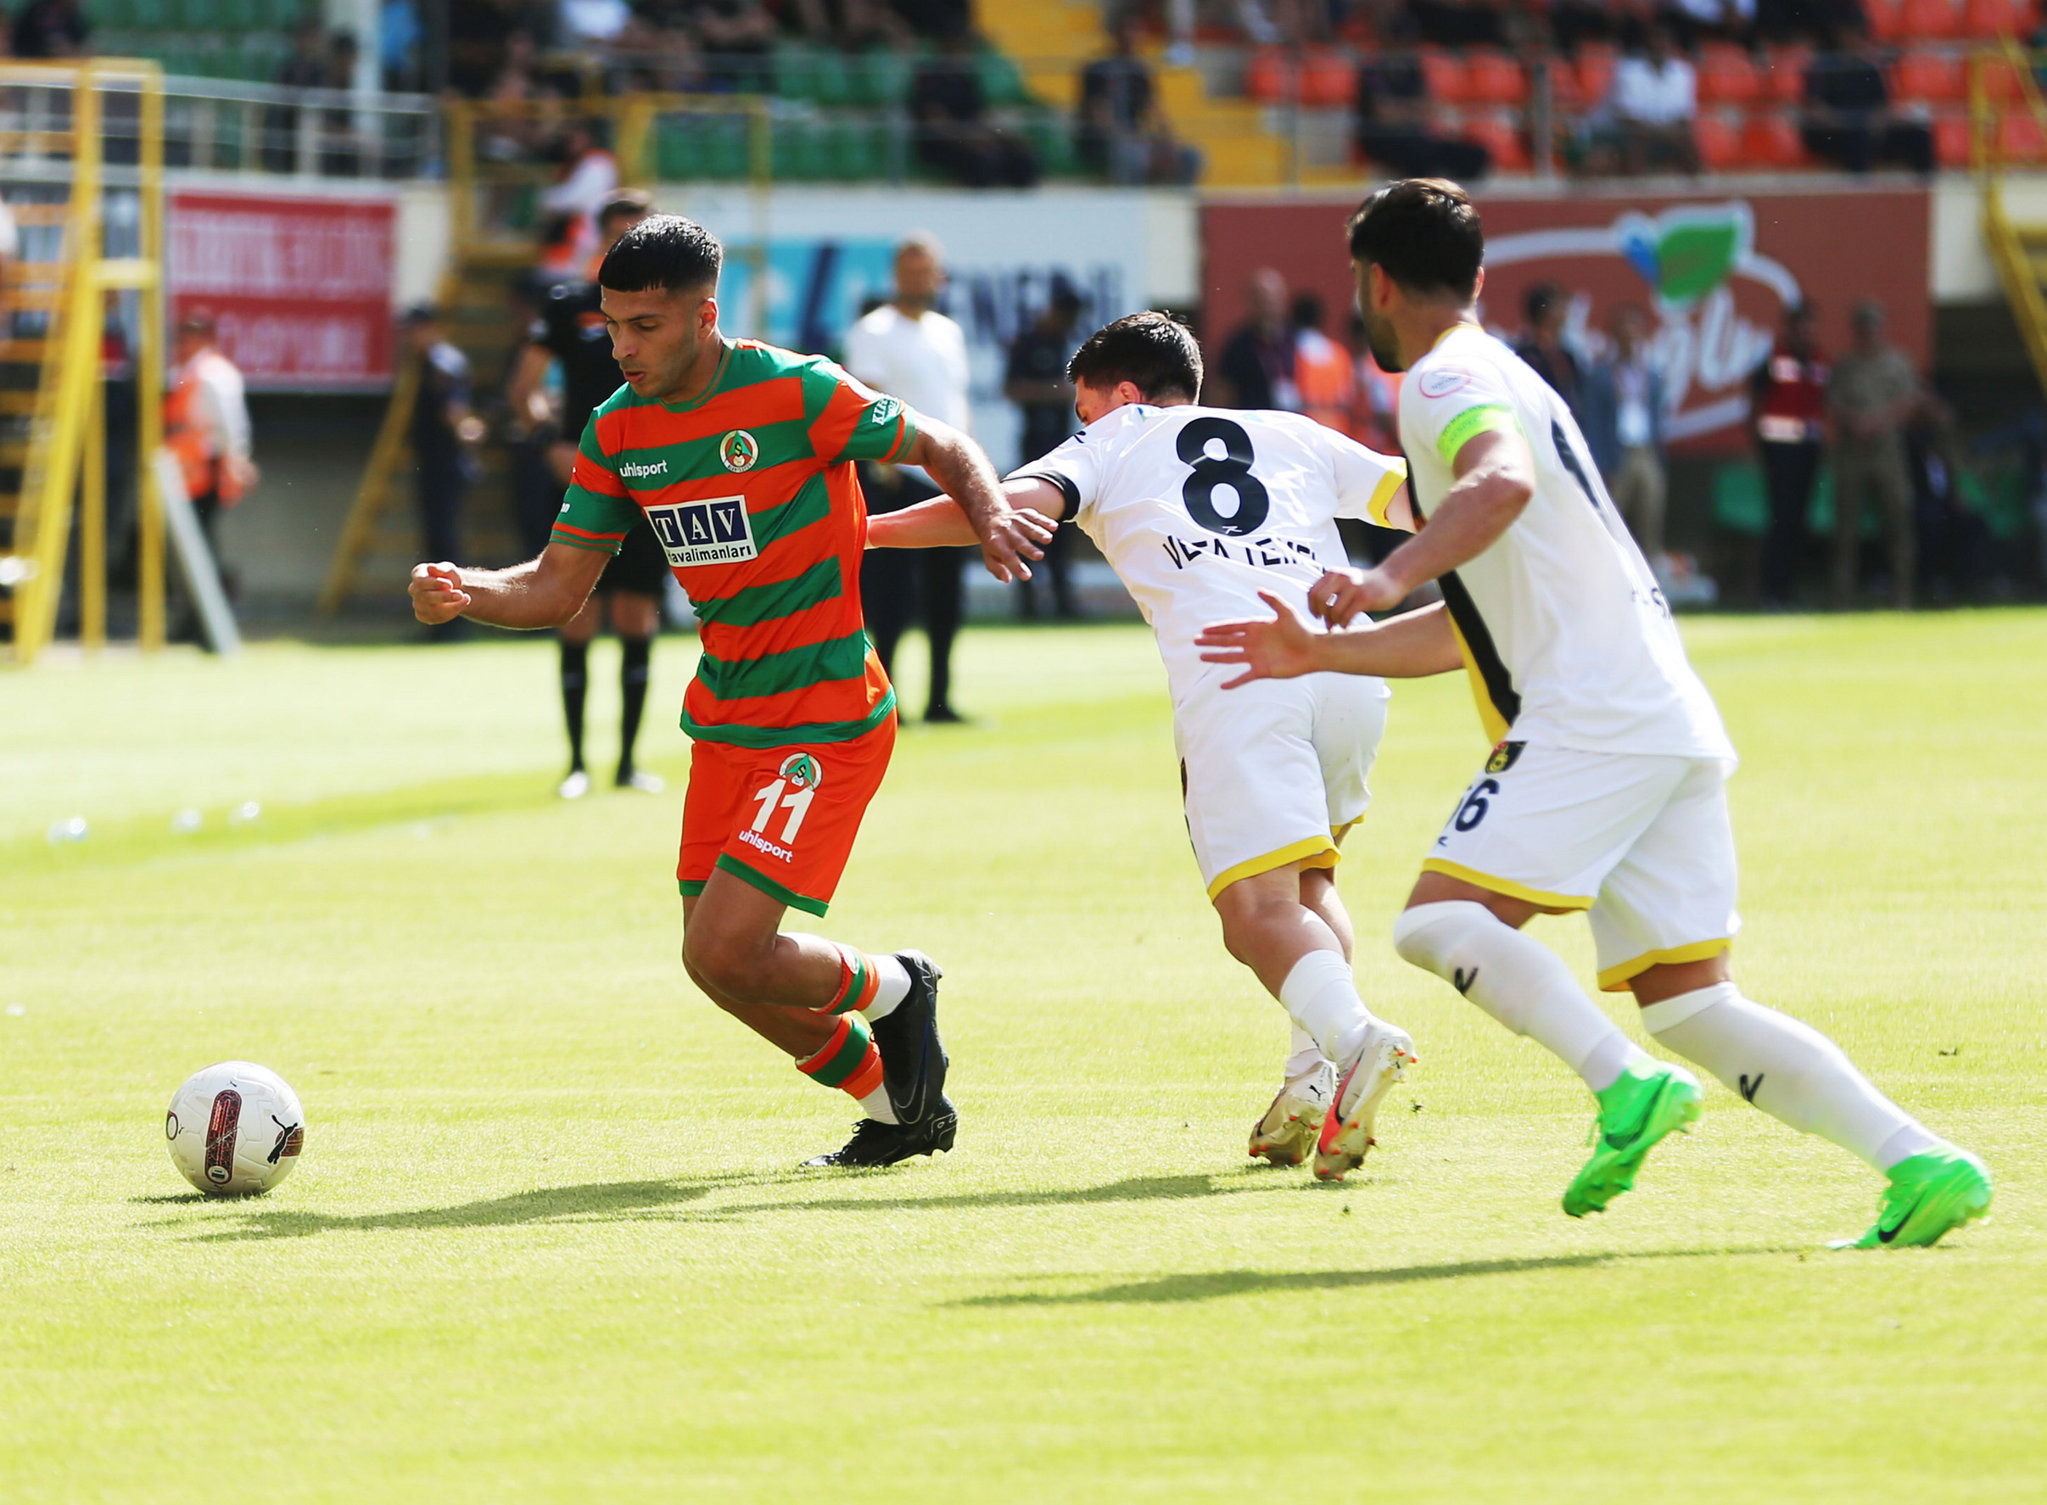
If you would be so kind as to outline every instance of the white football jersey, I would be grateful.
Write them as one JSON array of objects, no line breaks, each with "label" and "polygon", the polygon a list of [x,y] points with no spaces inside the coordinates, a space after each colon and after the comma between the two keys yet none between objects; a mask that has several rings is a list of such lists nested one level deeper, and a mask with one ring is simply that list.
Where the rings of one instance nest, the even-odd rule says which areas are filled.
[{"label": "white football jersey", "polygon": [[1334,522],[1339,516],[1387,523],[1386,511],[1407,474],[1401,459],[1383,456],[1304,416],[1285,412],[1135,404],[1118,408],[1015,474],[1050,481],[1066,495],[1067,513],[1099,547],[1154,629],[1176,702],[1219,667],[1202,663],[1194,638],[1212,622],[1269,615],[1257,592],[1271,590],[1305,611],[1307,587],[1327,570],[1349,564]]},{"label": "white football jersey", "polygon": [[1731,758],[1734,754],[1715,704],[1686,657],[1677,628],[1652,572],[1607,494],[1581,433],[1565,402],[1505,344],[1473,325],[1451,329],[1406,375],[1399,396],[1400,438],[1412,469],[1411,499],[1416,516],[1426,519],[1455,481],[1452,462],[1462,445],[1486,429],[1518,428],[1534,453],[1535,492],[1520,515],[1494,544],[1440,581],[1489,736],[1586,751]]}]

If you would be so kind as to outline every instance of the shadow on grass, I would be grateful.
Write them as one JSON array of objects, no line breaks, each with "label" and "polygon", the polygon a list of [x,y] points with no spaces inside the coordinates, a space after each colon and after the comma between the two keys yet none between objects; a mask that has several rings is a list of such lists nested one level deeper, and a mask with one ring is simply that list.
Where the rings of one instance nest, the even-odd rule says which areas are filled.
[{"label": "shadow on grass", "polygon": [[[838,1197],[803,1201],[743,1204],[717,1210],[717,1216],[727,1216],[753,1212],[966,1210],[980,1208],[1019,1208],[1186,1199],[1279,1188],[1243,1184],[1217,1184],[1217,1178],[1208,1174],[1132,1178],[1099,1186],[1037,1190],[1016,1190],[878,1198]],[[868,1173],[860,1173],[860,1178],[842,1183],[856,1188]]]},{"label": "shadow on grass", "polygon": [[[413,1209],[351,1216],[298,1209],[254,1198],[221,1203],[222,1211],[240,1217],[236,1226],[196,1233],[194,1242],[225,1242],[304,1237],[328,1232],[506,1227],[558,1221],[619,1222],[654,1216],[728,1186],[759,1184],[762,1178],[755,1173],[732,1173],[695,1178],[602,1183],[542,1188],[450,1207]],[[135,1197],[136,1203],[179,1205],[212,1201],[197,1192],[186,1195]],[[162,1225],[183,1232],[189,1223]]]},{"label": "shadow on grass", "polygon": [[1264,1292],[1302,1293],[1306,1291],[1414,1284],[1481,1276],[1591,1267],[1635,1261],[1799,1252],[1790,1246],[1761,1248],[1664,1250],[1493,1259],[1376,1269],[1279,1272],[1240,1270],[1180,1274],[1069,1293],[1014,1293],[977,1296],[949,1303],[961,1307],[1005,1307],[1188,1302]]}]

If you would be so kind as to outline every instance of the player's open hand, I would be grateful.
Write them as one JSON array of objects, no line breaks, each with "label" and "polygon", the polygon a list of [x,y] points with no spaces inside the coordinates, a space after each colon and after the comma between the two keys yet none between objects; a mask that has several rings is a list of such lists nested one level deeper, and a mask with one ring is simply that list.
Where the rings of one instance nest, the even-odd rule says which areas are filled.
[{"label": "player's open hand", "polygon": [[416,619],[429,625],[440,625],[456,618],[472,604],[472,598],[463,587],[459,570],[451,562],[417,564],[411,573],[409,588]]},{"label": "player's open hand", "polygon": [[993,518],[982,541],[984,563],[990,574],[1003,583],[1029,580],[1032,575],[1026,560],[1041,560],[1044,556],[1044,546],[1051,538],[1057,524],[1032,509],[1013,509]]},{"label": "player's open hand", "polygon": [[1244,672],[1222,686],[1231,689],[1261,678],[1289,678],[1315,671],[1314,650],[1318,636],[1294,608],[1270,592],[1259,591],[1260,598],[1275,612],[1274,618],[1223,622],[1206,626],[1195,641],[1204,662],[1244,666]]},{"label": "player's open hand", "polygon": [[1407,592],[1376,570],[1333,569],[1325,573],[1308,591],[1308,603],[1313,614],[1335,629],[1349,626],[1360,614],[1389,610],[1405,597]]}]

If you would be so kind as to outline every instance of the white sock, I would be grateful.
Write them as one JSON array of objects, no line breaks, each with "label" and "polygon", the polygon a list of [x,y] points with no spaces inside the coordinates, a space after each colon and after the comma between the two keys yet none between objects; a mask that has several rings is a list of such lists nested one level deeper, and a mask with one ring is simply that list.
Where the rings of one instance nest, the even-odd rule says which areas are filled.
[{"label": "white sock", "polygon": [[1278,998],[1300,1031],[1312,1039],[1325,1058],[1339,1063],[1359,1047],[1374,1020],[1357,992],[1351,965],[1339,951],[1317,949],[1299,958],[1283,982]]},{"label": "white sock", "polygon": [[899,1122],[890,1102],[886,1086],[876,1088],[873,1092],[858,1100],[865,1116],[886,1124],[895,1124]]},{"label": "white sock", "polygon": [[1284,1066],[1284,1076],[1287,1081],[1293,1081],[1317,1069],[1325,1060],[1320,1047],[1312,1036],[1297,1023],[1290,1022],[1290,1053]]},{"label": "white sock", "polygon": [[1798,1130],[1821,1135],[1885,1172],[1901,1160],[1934,1147],[1942,1142],[1876,1089],[1832,1041],[1801,1021],[1746,999],[1733,982],[1724,982],[1667,999],[1642,1009],[1644,1026],[1667,1047],[1704,1067],[1748,1101]]},{"label": "white sock", "polygon": [[[878,979],[878,990],[875,998],[862,1012],[869,1021],[884,1017],[895,1009],[907,995],[911,984],[911,977],[905,965],[893,954],[867,956]],[[894,1118],[883,1118],[883,1122],[894,1122]]]},{"label": "white sock", "polygon": [[1451,982],[1463,995],[1512,1030],[1538,1041],[1578,1073],[1595,1093],[1612,1085],[1629,1066],[1648,1059],[1584,992],[1565,963],[1541,943],[1505,924],[1478,902],[1458,900],[1421,905],[1405,910],[1394,927],[1395,950],[1406,960]]}]

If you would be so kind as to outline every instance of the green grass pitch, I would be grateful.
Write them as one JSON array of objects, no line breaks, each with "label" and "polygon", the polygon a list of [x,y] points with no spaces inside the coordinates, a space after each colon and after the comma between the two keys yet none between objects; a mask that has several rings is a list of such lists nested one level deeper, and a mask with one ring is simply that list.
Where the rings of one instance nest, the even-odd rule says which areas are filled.
[{"label": "green grass pitch", "polygon": [[[2001,1183],[1993,1217],[1930,1252],[1831,1254],[1874,1215],[1877,1179],[1840,1150],[1790,1133],[1714,1084],[1700,1128],[1652,1155],[1639,1190],[1581,1224],[1556,1208],[1590,1127],[1590,1100],[1564,1068],[1393,956],[1386,935],[1419,858],[1484,750],[1460,680],[1399,687],[1368,818],[1341,868],[1366,998],[1415,1032],[1422,1056],[1365,1166],[1341,1189],[1245,1162],[1244,1135],[1275,1086],[1285,1019],[1221,949],[1181,828],[1163,675],[1140,628],[974,629],[962,642],[963,730],[909,727],[825,930],[874,949],[919,944],[941,959],[961,1132],[955,1153],[879,1174],[826,1175],[793,1166],[843,1138],[853,1113],[695,995],[681,973],[672,867],[686,749],[672,722],[693,650],[663,641],[645,750],[671,792],[553,800],[561,764],[550,645],[500,640],[441,651],[261,646],[238,661],[56,663],[0,685],[0,1500],[1205,1501],[2036,1500],[2047,1487],[2047,1137],[2041,1113],[2047,1066],[2047,612],[1938,616],[1694,621],[1686,632],[1747,761],[1732,787],[1748,916],[1736,963],[1749,992],[1818,1024],[1930,1125],[1985,1154]],[[271,1064],[299,1089],[310,1119],[302,1167],[268,1199],[216,1205],[189,1194],[164,1155],[160,1115],[186,1073],[232,1056]],[[599,650],[592,722],[599,768],[615,734],[615,649]],[[1589,981],[1582,921],[1537,925]],[[52,846],[45,828],[81,812],[89,840]]]}]

